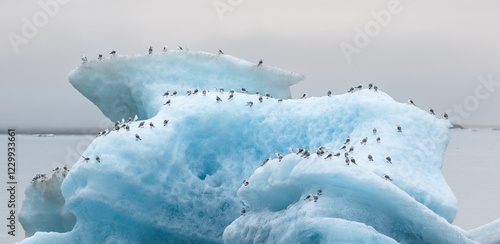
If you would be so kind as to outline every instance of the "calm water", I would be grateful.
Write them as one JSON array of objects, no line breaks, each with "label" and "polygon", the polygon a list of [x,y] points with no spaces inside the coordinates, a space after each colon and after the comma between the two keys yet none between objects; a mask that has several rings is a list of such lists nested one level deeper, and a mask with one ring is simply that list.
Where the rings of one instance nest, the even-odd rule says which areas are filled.
[{"label": "calm water", "polygon": [[[450,130],[451,139],[444,160],[443,173],[448,183],[458,198],[459,212],[454,223],[467,231],[500,218],[500,156],[500,130],[482,129],[478,130]],[[37,137],[29,135],[17,135],[18,167],[17,171],[18,185],[16,200],[19,204],[16,211],[19,211],[24,197],[23,191],[37,173],[45,173],[49,176],[55,167],[70,166],[77,160],[95,137],[88,135],[57,135],[53,137]],[[19,222],[15,239],[7,235],[6,227],[0,227],[0,244],[11,243],[24,239],[24,232]],[[0,215],[3,220],[7,218],[7,205],[8,193],[3,190],[0,194]],[[1,173],[0,182],[4,189],[6,185],[6,173]],[[6,156],[6,150],[0,150],[0,155],[3,163]],[[2,172],[7,172],[6,165],[2,163]],[[2,222],[1,226],[5,226]]]}]

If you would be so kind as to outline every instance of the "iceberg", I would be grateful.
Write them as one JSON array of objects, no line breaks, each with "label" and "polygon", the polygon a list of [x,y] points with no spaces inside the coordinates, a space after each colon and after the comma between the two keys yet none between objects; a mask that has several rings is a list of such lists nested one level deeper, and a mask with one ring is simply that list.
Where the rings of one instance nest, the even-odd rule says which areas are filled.
[{"label": "iceberg", "polygon": [[[380,90],[366,89],[339,95],[290,100],[289,87],[302,80],[303,76],[276,68],[258,65],[227,55],[215,55],[202,52],[170,51],[151,55],[120,56],[84,63],[69,74],[69,82],[98,107],[110,119],[117,122],[114,128],[100,134],[86,150],[63,181],[61,187],[66,209],[77,217],[75,227],[66,233],[46,232],[41,229],[21,243],[325,243],[359,242],[382,243],[474,243],[467,232],[451,224],[457,214],[457,200],[441,173],[443,158],[449,139],[448,130],[451,124],[413,106],[399,103]],[[291,153],[289,148],[304,148],[310,155]],[[136,116],[139,120],[128,121],[124,118]],[[329,152],[341,154],[326,159]],[[348,153],[349,165],[345,161],[344,153]],[[243,207],[247,213],[240,214]]]}]

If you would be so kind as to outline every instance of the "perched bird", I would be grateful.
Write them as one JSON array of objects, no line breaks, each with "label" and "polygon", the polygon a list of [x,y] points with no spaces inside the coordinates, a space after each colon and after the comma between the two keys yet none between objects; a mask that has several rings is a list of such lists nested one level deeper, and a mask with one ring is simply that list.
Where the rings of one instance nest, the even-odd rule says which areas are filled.
[{"label": "perched bird", "polygon": [[258,99],[261,104],[263,101],[263,100],[262,96],[259,96],[259,99]]},{"label": "perched bird", "polygon": [[243,87],[241,87],[241,91],[244,93],[249,92]]},{"label": "perched bird", "polygon": [[373,130],[373,134],[375,135],[377,131],[377,129],[375,127]]},{"label": "perched bird", "polygon": [[127,131],[130,131],[130,129],[129,125],[125,125],[127,126],[125,127]]},{"label": "perched bird", "polygon": [[248,101],[250,102],[247,102],[247,106],[253,107],[251,106],[253,106],[253,102],[252,101]]},{"label": "perched bird", "polygon": [[186,96],[189,96],[193,93],[189,90],[186,91]]},{"label": "perched bird", "polygon": [[116,51],[114,50],[110,52],[111,55],[115,55],[116,53]]},{"label": "perched bird", "polygon": [[410,104],[416,106],[416,105],[412,100],[410,97],[408,100],[409,105]]},{"label": "perched bird", "polygon": [[233,93],[232,95],[231,93],[228,98],[228,100],[232,100],[234,97]]},{"label": "perched bird", "polygon": [[256,94],[258,95],[262,94],[258,91],[256,91]]},{"label": "perched bird", "polygon": [[319,196],[322,195],[322,188],[319,188],[317,192],[318,197]]},{"label": "perched bird", "polygon": [[344,145],[347,145],[350,141],[350,137],[349,135],[344,143]]},{"label": "perched bird", "polygon": [[[169,98],[168,102],[167,100],[165,104],[162,105],[169,105],[170,107],[171,101]],[[174,91],[174,93],[175,93],[175,92]]]},{"label": "perched bird", "polygon": [[194,95],[198,93],[199,91],[199,90],[197,87],[193,92],[192,94]]},{"label": "perched bird", "polygon": [[278,158],[280,163],[283,158],[283,156],[279,154],[278,153]]},{"label": "perched bird", "polygon": [[341,153],[339,152],[337,152],[337,153],[332,156],[334,156],[339,157]]},{"label": "perched bird", "polygon": [[152,123],[154,122],[150,122],[149,126],[150,124],[150,128],[155,128],[154,124]]},{"label": "perched bird", "polygon": [[244,180],[243,183],[244,186],[248,186],[249,182],[246,180]]},{"label": "perched bird", "polygon": [[346,145],[344,145],[338,150],[342,150],[346,149]]},{"label": "perched bird", "polygon": [[151,45],[148,51],[150,55],[151,54],[152,54],[153,49]]},{"label": "perched bird", "polygon": [[83,54],[81,56],[81,61],[82,59],[83,63],[86,63],[88,61],[86,56]]},{"label": "perched bird", "polygon": [[229,92],[230,94],[234,94],[235,90],[234,92],[234,89],[231,89]]},{"label": "perched bird", "polygon": [[280,98],[279,100],[278,98],[278,102],[282,102],[284,100]]},{"label": "perched bird", "polygon": [[330,89],[327,93],[327,95],[329,98],[332,94],[331,90]]},{"label": "perched bird", "polygon": [[390,163],[392,164],[391,157],[387,156],[389,157],[386,157],[386,160]]},{"label": "perched bird", "polygon": [[303,153],[305,150],[305,148],[298,148],[298,150],[297,155]]},{"label": "perched bird", "polygon": [[291,148],[290,146],[289,151],[290,153],[294,153],[292,146]]},{"label": "perched bird", "polygon": [[241,212],[241,216],[245,216],[246,211],[245,208],[242,208]]},{"label": "perched bird", "polygon": [[142,140],[138,134],[135,134],[136,140],[137,141],[138,140]]},{"label": "perched bird", "polygon": [[346,165],[349,165],[350,163],[350,161],[348,157],[345,158]]},{"label": "perched bird", "polygon": [[448,115],[445,111],[444,116],[444,117],[447,121],[448,118]]},{"label": "perched bird", "polygon": [[96,160],[99,164],[100,163],[100,159],[99,156],[96,156]]},{"label": "perched bird", "polygon": [[380,139],[381,141],[380,137],[377,137],[376,141],[378,142],[376,143],[380,143]]},{"label": "perched bird", "polygon": [[347,91],[350,93],[352,93],[353,92],[355,88],[353,87],[352,87]]},{"label": "perched bird", "polygon": [[378,87],[376,86],[372,87],[374,88],[374,91],[378,91]]},{"label": "perched bird", "polygon": [[429,107],[429,113],[433,115],[435,115],[435,113],[433,109]]},{"label": "perched bird", "polygon": [[398,132],[402,132],[402,129],[400,125],[398,125],[397,128]]},{"label": "perched bird", "polygon": [[393,181],[389,175],[385,174],[383,174],[384,178],[388,180]]},{"label": "perched bird", "polygon": [[373,156],[372,155],[368,155],[368,157],[369,161],[373,161]]},{"label": "perched bird", "polygon": [[263,64],[263,60],[262,59],[258,62],[258,66],[261,66]]},{"label": "perched bird", "polygon": [[365,145],[368,139],[366,136],[365,138],[363,138],[360,144],[362,144],[363,145],[364,143]]},{"label": "perched bird", "polygon": [[183,49],[180,45],[178,46],[179,50],[181,50],[182,52]]},{"label": "perched bird", "polygon": [[353,148],[355,147],[351,146],[348,152],[350,153],[351,152],[355,149]]},{"label": "perched bird", "polygon": [[225,91],[224,88],[221,88],[219,89],[221,94],[222,93]]},{"label": "perched bird", "polygon": [[207,91],[205,90],[202,91],[203,96],[206,96]]},{"label": "perched bird", "polygon": [[174,91],[172,94],[172,96],[176,96],[177,95],[177,91]]},{"label": "perched bird", "polygon": [[311,198],[312,196],[312,194],[310,194],[306,196],[303,200],[307,200]]},{"label": "perched bird", "polygon": [[353,164],[357,165],[355,160],[352,156],[350,159],[350,160]]},{"label": "perched bird", "polygon": [[219,54],[224,54],[224,52],[220,49],[218,49],[218,54],[221,55]]},{"label": "perched bird", "polygon": [[163,52],[167,52],[168,51],[168,47],[166,46],[164,46],[163,51]]},{"label": "perched bird", "polygon": [[307,149],[302,156],[301,154],[301,157],[308,158],[310,155],[310,153]]},{"label": "perched bird", "polygon": [[332,151],[331,153],[330,153],[324,158],[327,159],[328,159],[332,157],[333,155]]},{"label": "perched bird", "polygon": [[263,163],[261,166],[264,166],[271,158],[272,157],[268,157]]},{"label": "perched bird", "polygon": [[347,152],[345,152],[344,155],[346,157],[348,157],[349,153]]},{"label": "perched bird", "polygon": [[168,123],[170,121],[167,119],[163,121],[165,122],[163,123],[165,127]]},{"label": "perched bird", "polygon": [[86,157],[82,156],[82,157],[86,163],[87,162],[91,159],[88,157]]},{"label": "perched bird", "polygon": [[373,84],[370,82],[368,86],[368,87],[370,91],[373,87]]},{"label": "perched bird", "polygon": [[100,53],[98,56],[98,60],[102,60],[103,54]]},{"label": "perched bird", "polygon": [[164,93],[163,96],[163,97],[167,96],[167,98],[170,94],[170,92],[168,91]]},{"label": "perched bird", "polygon": [[138,127],[139,128],[143,128],[145,123],[143,120],[142,123],[141,121]]},{"label": "perched bird", "polygon": [[355,88],[359,89],[362,89],[363,85],[362,87],[362,84],[359,85]]},{"label": "perched bird", "polygon": [[318,200],[318,195],[314,195],[313,198],[314,198],[314,202],[317,202]]},{"label": "perched bird", "polygon": [[272,96],[268,93],[265,93],[266,99],[272,98],[270,97]]},{"label": "perched bird", "polygon": [[303,94],[301,98],[301,99],[305,99],[307,97],[308,93],[307,92]]},{"label": "perched bird", "polygon": [[222,100],[220,97],[216,96],[216,100],[217,102],[221,102]]}]

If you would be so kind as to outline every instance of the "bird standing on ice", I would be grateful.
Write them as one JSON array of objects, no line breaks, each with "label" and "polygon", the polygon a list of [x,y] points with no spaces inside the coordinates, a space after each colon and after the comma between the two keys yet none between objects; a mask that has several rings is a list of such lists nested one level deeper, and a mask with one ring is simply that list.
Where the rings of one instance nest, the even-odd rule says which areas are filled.
[{"label": "bird standing on ice", "polygon": [[137,141],[138,140],[142,140],[138,134],[135,134],[136,140]]},{"label": "bird standing on ice", "polygon": [[262,59],[258,62],[258,66],[261,66],[263,64],[263,60]]},{"label": "bird standing on ice", "polygon": [[312,194],[310,194],[307,196],[302,200],[306,200],[311,198],[312,196]]},{"label": "bird standing on ice", "polygon": [[241,212],[241,216],[245,216],[246,211],[245,208],[242,208]]},{"label": "bird standing on ice", "polygon": [[83,53],[81,56],[81,61],[82,59],[83,63],[85,63],[89,60],[87,58]]},{"label": "bird standing on ice", "polygon": [[301,99],[305,99],[306,98],[308,94],[307,91],[302,95]]},{"label": "bird standing on ice", "polygon": [[402,132],[402,129],[400,125],[398,125],[397,128],[398,132]]},{"label": "bird standing on ice", "polygon": [[152,55],[153,50],[152,46],[151,45],[148,51],[150,55],[151,53]]}]

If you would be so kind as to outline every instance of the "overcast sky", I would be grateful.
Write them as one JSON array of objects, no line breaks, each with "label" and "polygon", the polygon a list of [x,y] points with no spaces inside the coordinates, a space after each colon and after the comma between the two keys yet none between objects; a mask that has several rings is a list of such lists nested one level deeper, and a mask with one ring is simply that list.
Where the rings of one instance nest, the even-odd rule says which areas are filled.
[{"label": "overcast sky", "polygon": [[0,3],[0,75],[0,130],[11,127],[26,131],[37,128],[50,132],[55,129],[84,128],[97,128],[104,117],[99,109],[73,88],[67,80],[67,74],[81,63],[80,55],[85,54],[92,60],[100,53],[108,54],[113,48],[120,54],[146,53],[151,44],[157,52],[165,45],[172,47],[189,45],[190,49],[215,53],[219,47],[228,54],[254,62],[263,59],[265,64],[304,74],[307,79],[291,88],[295,99],[307,90],[310,96],[324,96],[329,89],[336,94],[344,93],[352,86],[373,82],[399,102],[406,102],[410,96],[422,110],[432,106],[440,118],[446,109],[455,122],[472,126],[500,126],[500,1],[443,1],[421,0],[381,1],[377,0],[355,1],[310,1],[219,0],[145,1],[48,0],[30,1],[5,0]]}]

